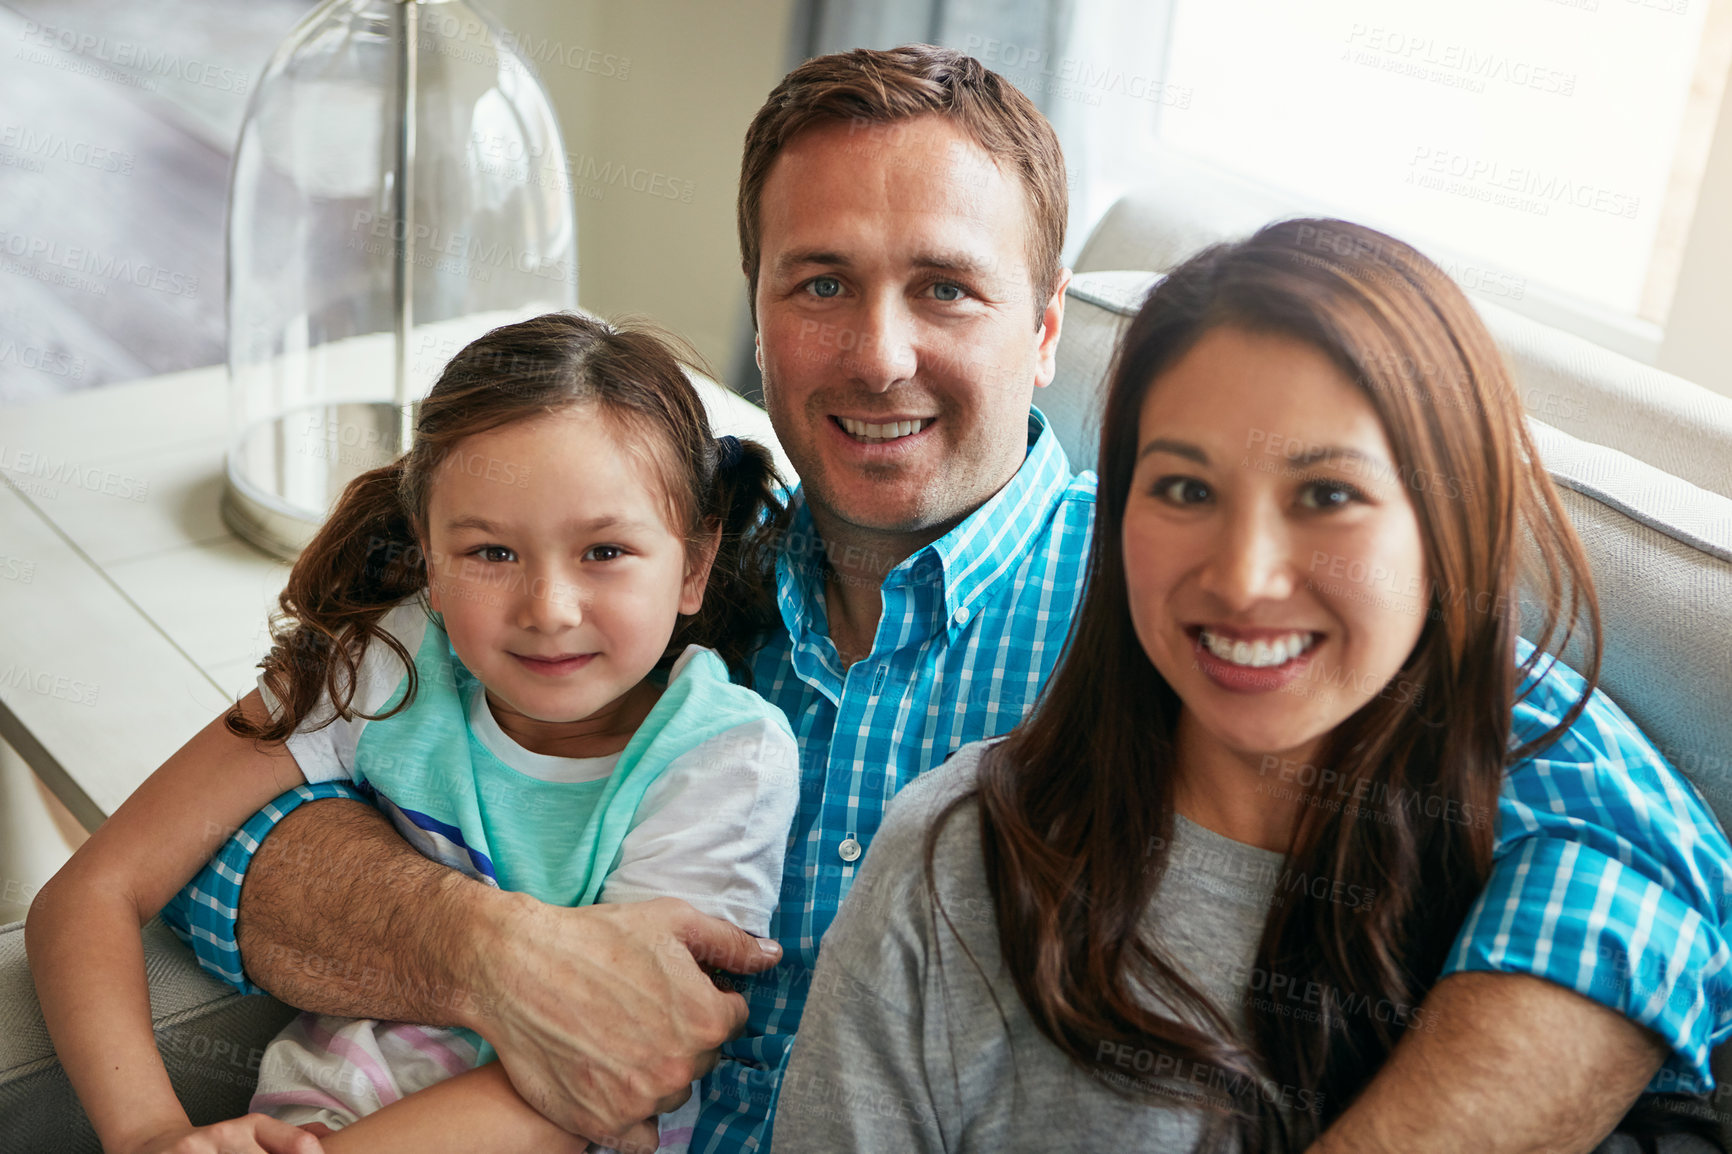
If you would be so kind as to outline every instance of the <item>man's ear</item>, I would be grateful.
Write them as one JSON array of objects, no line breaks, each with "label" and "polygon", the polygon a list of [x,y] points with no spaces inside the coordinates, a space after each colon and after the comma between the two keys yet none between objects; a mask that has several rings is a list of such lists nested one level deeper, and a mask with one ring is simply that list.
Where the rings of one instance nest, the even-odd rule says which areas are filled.
[{"label": "man's ear", "polygon": [[1043,309],[1037,334],[1037,364],[1034,384],[1037,388],[1044,387],[1051,383],[1056,373],[1056,354],[1063,318],[1066,292],[1072,277],[1071,269],[1060,269],[1053,292]]},{"label": "man's ear", "polygon": [[687,548],[688,557],[678,610],[679,614],[688,616],[696,613],[701,609],[708,580],[720,545],[721,529],[719,524],[703,541]]}]

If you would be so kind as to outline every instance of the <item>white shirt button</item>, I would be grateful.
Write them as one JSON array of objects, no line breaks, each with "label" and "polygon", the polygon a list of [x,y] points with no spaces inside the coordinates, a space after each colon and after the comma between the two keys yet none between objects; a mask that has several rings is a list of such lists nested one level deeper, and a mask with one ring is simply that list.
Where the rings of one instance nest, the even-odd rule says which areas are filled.
[{"label": "white shirt button", "polygon": [[966,624],[970,618],[971,612],[969,608],[965,607],[959,607],[955,612],[952,619],[959,625]]},{"label": "white shirt button", "polygon": [[853,862],[859,859],[862,853],[862,848],[857,840],[851,837],[842,841],[838,848],[839,856],[846,862]]}]

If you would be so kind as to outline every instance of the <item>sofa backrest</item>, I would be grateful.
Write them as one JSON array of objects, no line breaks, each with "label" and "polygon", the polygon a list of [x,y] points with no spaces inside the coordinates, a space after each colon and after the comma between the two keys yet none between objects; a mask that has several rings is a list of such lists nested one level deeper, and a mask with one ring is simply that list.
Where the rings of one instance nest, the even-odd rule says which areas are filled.
[{"label": "sofa backrest", "polygon": [[[1592,565],[1605,631],[1601,685],[1682,772],[1698,787],[1725,825],[1732,824],[1732,497],[1700,487],[1632,455],[1579,438],[1530,416],[1530,427]],[[1077,275],[1068,295],[1055,381],[1035,397],[1077,469],[1094,467],[1105,378],[1120,332],[1159,276],[1146,272],[1099,272]],[[1566,374],[1571,360],[1553,358],[1547,387],[1576,399],[1595,395]],[[1674,427],[1669,434],[1705,453],[1720,434]],[[1533,348],[1555,350],[1561,346],[1544,333],[1535,335]],[[1732,469],[1732,456],[1724,456],[1717,466]],[[1582,413],[1575,425],[1598,423]]]}]

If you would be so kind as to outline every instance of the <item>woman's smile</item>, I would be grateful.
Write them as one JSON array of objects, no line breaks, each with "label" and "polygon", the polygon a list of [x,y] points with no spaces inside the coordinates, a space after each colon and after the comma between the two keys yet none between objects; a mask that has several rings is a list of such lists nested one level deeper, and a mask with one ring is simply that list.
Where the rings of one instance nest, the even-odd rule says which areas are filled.
[{"label": "woman's smile", "polygon": [[[1211,330],[1153,381],[1142,402],[1136,464],[1122,522],[1126,588],[1133,625],[1148,657],[1197,723],[1197,733],[1242,758],[1305,748],[1365,705],[1404,666],[1425,624],[1424,602],[1350,580],[1314,580],[1320,558],[1342,571],[1400,575],[1412,589],[1425,588],[1424,552],[1415,508],[1396,477],[1387,436],[1371,402],[1327,355],[1294,338],[1221,326]],[[1271,444],[1306,446],[1296,459],[1264,451]]]},{"label": "woman's smile", "polygon": [[1307,670],[1326,635],[1313,630],[1283,629],[1240,630],[1218,626],[1193,626],[1186,631],[1192,640],[1198,668],[1219,687],[1237,693],[1266,693],[1283,688]]}]

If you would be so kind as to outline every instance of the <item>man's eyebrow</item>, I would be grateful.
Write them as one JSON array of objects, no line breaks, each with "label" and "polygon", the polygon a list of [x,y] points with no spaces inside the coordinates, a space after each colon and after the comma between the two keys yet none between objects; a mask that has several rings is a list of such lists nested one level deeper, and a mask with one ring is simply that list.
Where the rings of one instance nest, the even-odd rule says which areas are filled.
[{"label": "man's eyebrow", "polygon": [[776,258],[772,266],[772,275],[778,277],[785,275],[793,269],[807,265],[818,265],[831,267],[846,268],[850,266],[850,260],[841,254],[830,250],[819,250],[816,249],[783,253]]},{"label": "man's eyebrow", "polygon": [[1156,452],[1164,452],[1184,458],[1206,466],[1210,464],[1209,457],[1203,449],[1190,443],[1163,438],[1155,438],[1144,445],[1138,455],[1138,460]]},{"label": "man's eyebrow", "polygon": [[990,273],[997,263],[972,253],[961,251],[917,253],[912,260],[916,267],[955,272],[977,276]]}]

